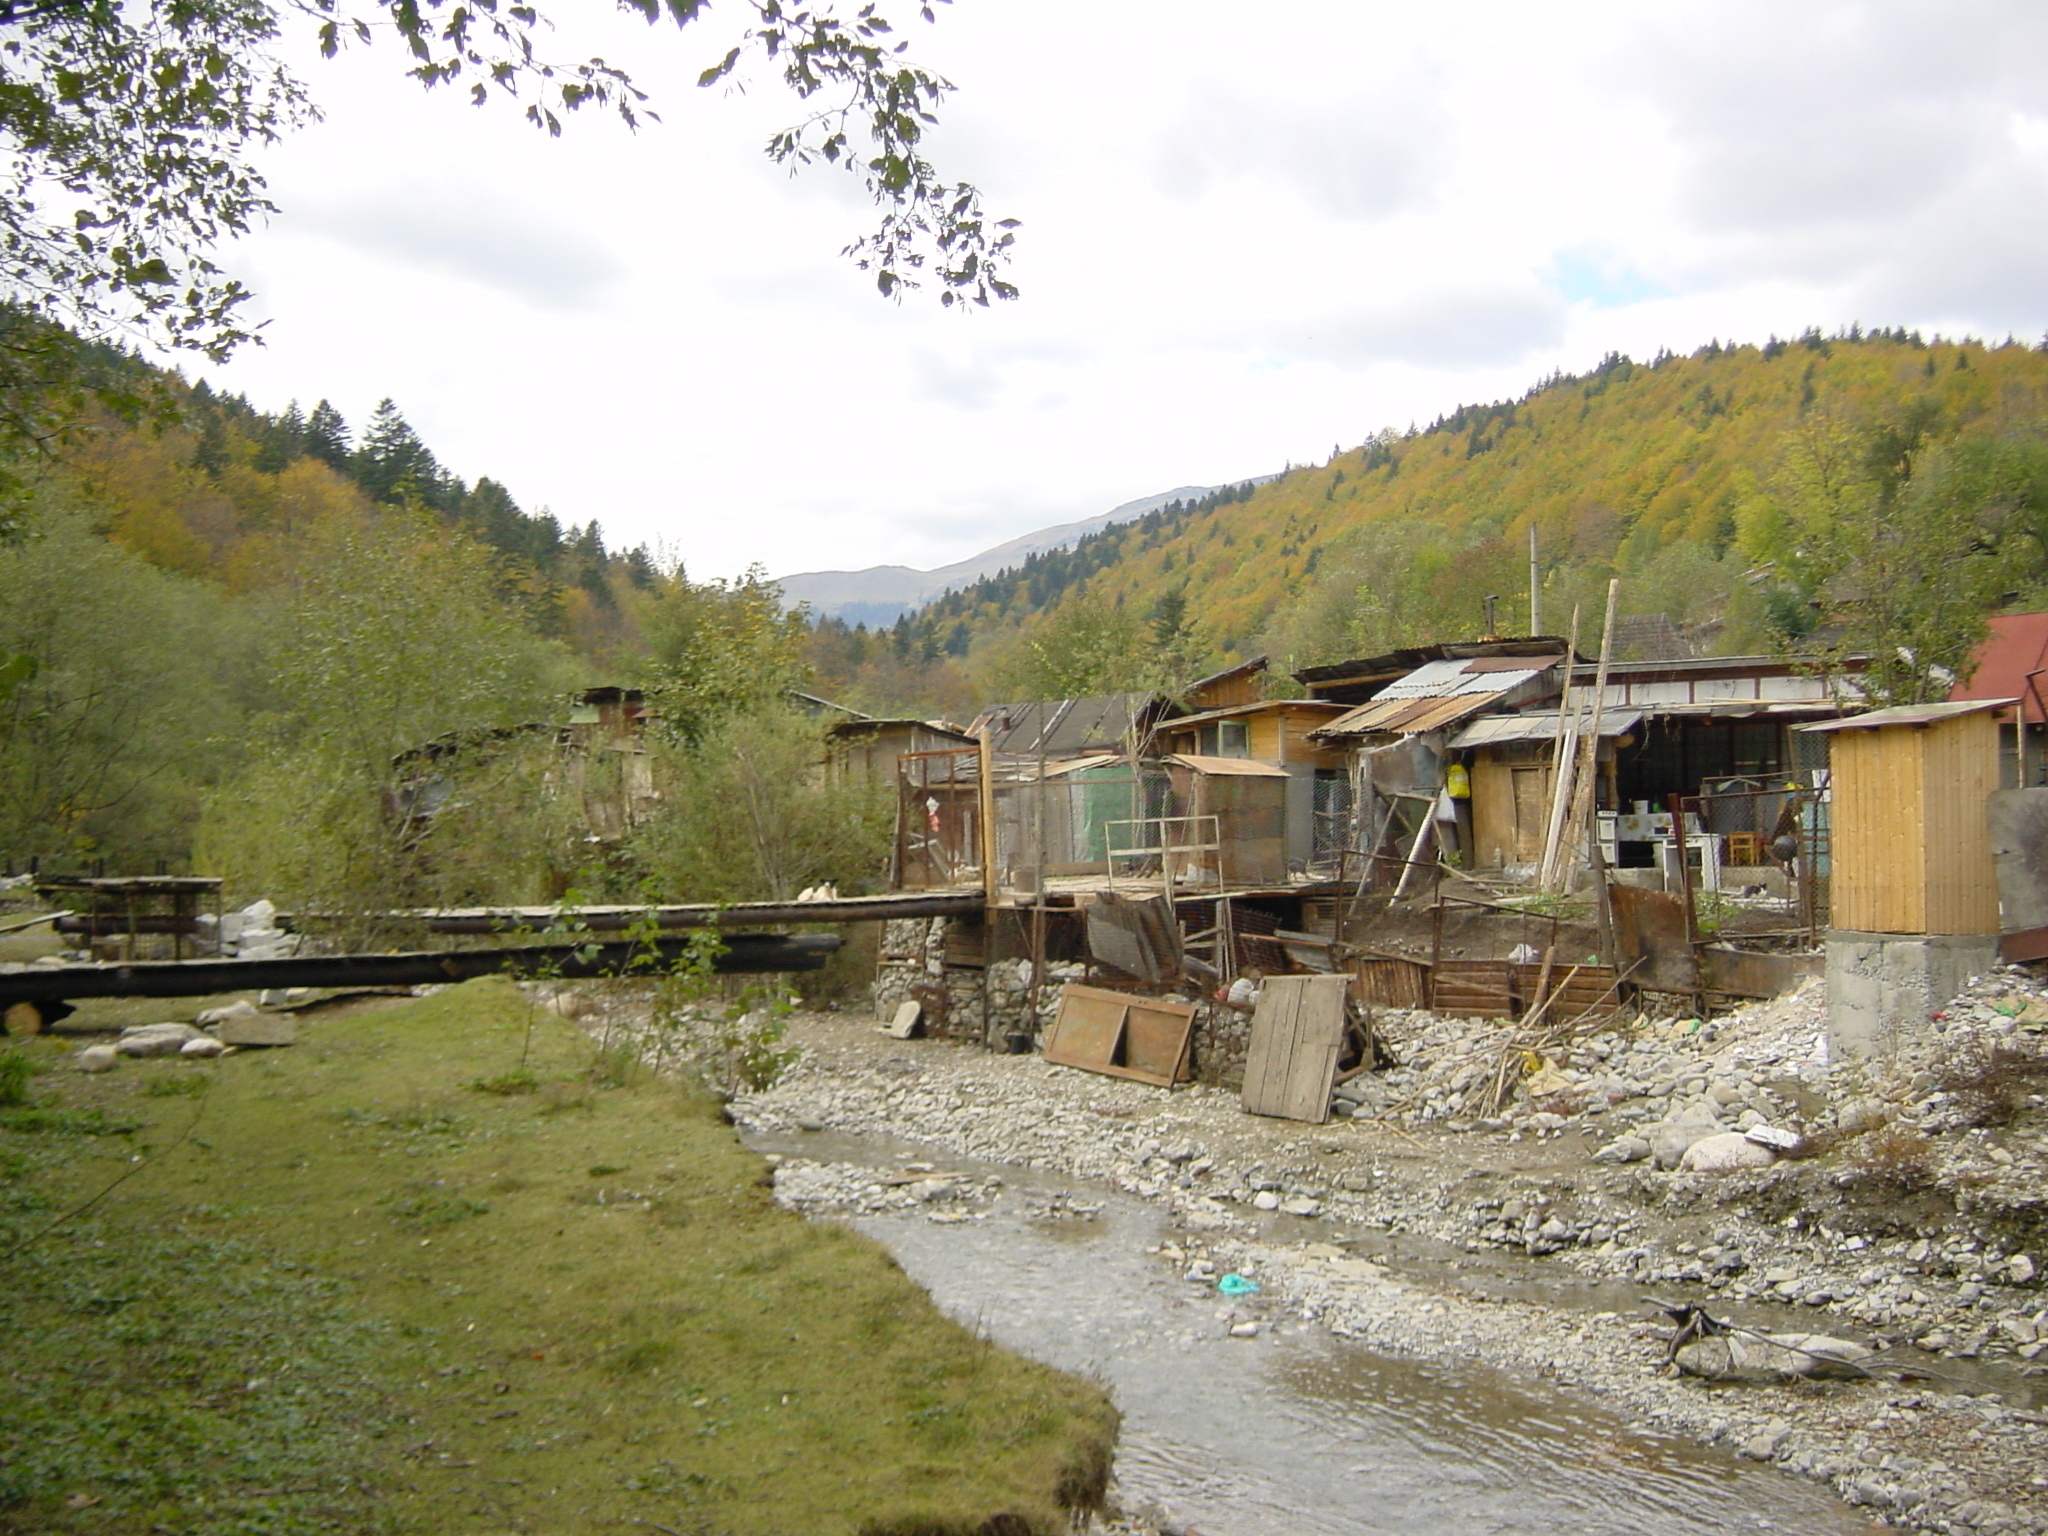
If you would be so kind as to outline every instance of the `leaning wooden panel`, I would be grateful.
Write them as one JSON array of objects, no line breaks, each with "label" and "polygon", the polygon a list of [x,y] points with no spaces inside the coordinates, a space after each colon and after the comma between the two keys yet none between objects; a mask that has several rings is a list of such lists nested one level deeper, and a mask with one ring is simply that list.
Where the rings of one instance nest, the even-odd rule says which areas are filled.
[{"label": "leaning wooden panel", "polygon": [[1186,1077],[1195,1009],[1191,1006],[1070,983],[1062,989],[1061,1006],[1042,1052],[1047,1061],[1160,1086],[1170,1086]]},{"label": "leaning wooden panel", "polygon": [[1115,1061],[1121,1048],[1129,999],[1121,993],[1069,983],[1062,988],[1060,1007],[1043,1046],[1043,1056],[1051,1062],[1100,1071]]},{"label": "leaning wooden panel", "polygon": [[1188,1057],[1196,1010],[1193,1006],[1152,999],[1130,998],[1126,1022],[1123,1061],[1104,1070],[1160,1086],[1168,1086],[1189,1076]]},{"label": "leaning wooden panel", "polygon": [[1331,1093],[1345,1028],[1345,1008],[1349,977],[1327,975],[1271,978],[1264,984],[1254,1016],[1241,1105],[1247,1112],[1320,1124],[1327,1120]]}]

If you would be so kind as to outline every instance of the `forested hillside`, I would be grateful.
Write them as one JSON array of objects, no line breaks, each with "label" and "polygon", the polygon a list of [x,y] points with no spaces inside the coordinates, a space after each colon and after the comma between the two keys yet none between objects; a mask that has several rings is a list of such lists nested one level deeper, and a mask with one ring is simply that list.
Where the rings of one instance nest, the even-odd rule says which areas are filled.
[{"label": "forested hillside", "polygon": [[[9,460],[17,492],[0,521],[0,857],[15,868],[201,871],[229,876],[236,894],[349,911],[435,901],[544,900],[572,888],[617,893],[653,886],[707,897],[787,894],[820,877],[858,881],[873,865],[866,806],[820,806],[816,728],[789,709],[784,691],[805,681],[803,624],[758,577],[702,583],[638,550],[608,553],[596,523],[565,528],[544,511],[526,512],[500,482],[450,474],[389,400],[355,433],[327,401],[278,413],[122,362],[133,376],[134,420],[97,407],[73,413],[43,451]],[[663,813],[603,842],[593,839],[556,739],[579,691],[599,683],[644,686],[659,716],[649,740]],[[428,821],[399,813],[423,749],[453,787]],[[740,824],[730,807],[752,793],[756,816]]]},{"label": "forested hillside", "polygon": [[916,691],[903,669],[921,670],[931,694],[1150,685],[1263,649],[1298,667],[1419,640],[1477,635],[1491,594],[1504,632],[1528,627],[1528,532],[1537,529],[1542,573],[1541,628],[1557,634],[1583,601],[1590,635],[1608,576],[1622,576],[1625,614],[1666,614],[1708,650],[1904,645],[1916,655],[1886,686],[1904,697],[1937,686],[1994,605],[2038,601],[2048,577],[2048,355],[2026,346],[1925,340],[1912,332],[1855,330],[1636,361],[1612,355],[1590,374],[1548,378],[1518,400],[1466,407],[1419,430],[1392,431],[1273,482],[1158,511],[945,597],[880,635],[820,633],[826,668]]}]

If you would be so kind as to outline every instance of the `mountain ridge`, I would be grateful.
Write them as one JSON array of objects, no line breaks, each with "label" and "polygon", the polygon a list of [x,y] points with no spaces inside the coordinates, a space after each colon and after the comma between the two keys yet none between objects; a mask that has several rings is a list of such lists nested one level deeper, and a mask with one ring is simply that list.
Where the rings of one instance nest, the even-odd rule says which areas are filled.
[{"label": "mountain ridge", "polygon": [[[776,578],[786,604],[808,603],[814,616],[837,618],[874,627],[887,625],[953,591],[1018,564],[1030,556],[1069,546],[1092,534],[1142,516],[1178,500],[1189,501],[1211,493],[1219,487],[1190,485],[1123,503],[1100,515],[1029,531],[962,560],[928,570],[899,565],[880,565],[852,571],[834,570],[802,572]],[[1261,484],[1279,477],[1268,474],[1230,484]]]}]

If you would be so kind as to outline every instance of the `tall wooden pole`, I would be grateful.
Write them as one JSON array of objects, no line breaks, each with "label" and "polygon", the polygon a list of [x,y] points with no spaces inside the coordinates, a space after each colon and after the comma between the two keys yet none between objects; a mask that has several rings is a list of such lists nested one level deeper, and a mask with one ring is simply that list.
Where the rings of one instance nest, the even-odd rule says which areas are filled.
[{"label": "tall wooden pole", "polygon": [[1560,699],[1557,729],[1553,744],[1551,801],[1537,873],[1537,884],[1548,890],[1552,883],[1564,813],[1570,803],[1570,775],[1576,763],[1577,723],[1577,698],[1574,687],[1581,609],[1575,604],[1571,620],[1567,652],[1563,662],[1564,678]]},{"label": "tall wooden pole", "polygon": [[1612,652],[1613,633],[1618,603],[1619,577],[1610,582],[1589,727],[1581,746],[1582,760],[1574,795],[1574,802],[1560,856],[1560,890],[1568,883],[1564,876],[1572,866],[1573,853],[1592,832],[1596,802],[1600,732]]}]

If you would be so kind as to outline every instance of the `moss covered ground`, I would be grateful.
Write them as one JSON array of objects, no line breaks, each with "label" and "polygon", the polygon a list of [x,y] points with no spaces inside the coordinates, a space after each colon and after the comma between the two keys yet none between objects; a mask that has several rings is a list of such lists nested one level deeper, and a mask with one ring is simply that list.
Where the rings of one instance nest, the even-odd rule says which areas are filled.
[{"label": "moss covered ground", "polygon": [[[1116,1419],[1099,1389],[1010,1355],[944,1318],[878,1247],[845,1229],[807,1224],[773,1204],[760,1160],[740,1146],[712,1099],[597,1054],[586,1037],[495,980],[306,1025],[299,1046],[208,1061],[147,1060],[98,1078],[68,1071],[58,1041],[14,1042],[50,1067],[31,1082],[33,1105],[0,1112],[0,1532],[192,1533],[421,1532],[927,1533],[1052,1531],[1101,1491]],[[126,1174],[95,1206],[58,1220]]]}]

